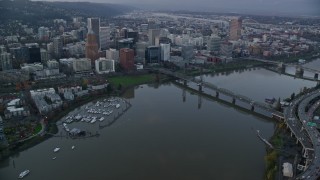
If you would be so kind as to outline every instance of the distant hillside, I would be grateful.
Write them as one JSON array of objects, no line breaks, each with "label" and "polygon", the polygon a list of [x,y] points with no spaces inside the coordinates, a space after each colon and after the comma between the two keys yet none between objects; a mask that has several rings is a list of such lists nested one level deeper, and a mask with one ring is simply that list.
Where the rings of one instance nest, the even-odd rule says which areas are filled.
[{"label": "distant hillside", "polygon": [[90,16],[109,17],[119,15],[133,10],[133,8],[128,6],[111,4],[94,3],[84,2],[48,2],[40,1],[18,0],[0,0],[0,22],[4,24],[8,23],[13,20],[17,20],[34,24],[40,23],[45,21],[49,21],[56,18],[71,19],[71,17],[77,16],[92,17]]},{"label": "distant hillside", "polygon": [[133,7],[125,6],[126,5],[109,4],[99,3],[81,2],[45,2],[55,7],[76,12],[81,13],[85,16],[87,15],[92,16],[105,17],[109,17],[119,15],[133,10]]}]

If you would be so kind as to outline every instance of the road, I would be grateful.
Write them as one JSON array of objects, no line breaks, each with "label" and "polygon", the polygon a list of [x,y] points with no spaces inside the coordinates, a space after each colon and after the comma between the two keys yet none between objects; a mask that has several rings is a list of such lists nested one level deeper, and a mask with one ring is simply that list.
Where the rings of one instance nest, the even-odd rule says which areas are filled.
[{"label": "road", "polygon": [[[292,103],[289,107],[284,110],[285,121],[292,132],[296,137],[303,147],[305,151],[304,156],[307,160],[307,166],[304,172],[297,176],[296,179],[312,179],[316,180],[320,175],[320,169],[319,171],[320,163],[320,159],[317,157],[320,157],[320,134],[318,130],[314,127],[308,126],[308,122],[312,122],[313,112],[319,107],[320,101],[316,102],[306,113],[305,108],[310,104],[311,101],[320,96],[320,90],[317,90],[310,93],[304,95],[292,101]],[[298,112],[298,118],[296,115],[296,109]]]}]

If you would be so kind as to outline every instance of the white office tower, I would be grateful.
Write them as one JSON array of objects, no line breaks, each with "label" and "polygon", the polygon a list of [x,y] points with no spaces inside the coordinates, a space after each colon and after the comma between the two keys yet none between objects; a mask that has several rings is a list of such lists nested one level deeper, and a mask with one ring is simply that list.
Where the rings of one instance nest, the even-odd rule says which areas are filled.
[{"label": "white office tower", "polygon": [[101,58],[100,58],[95,61],[95,69],[98,74],[104,74],[112,72],[115,72],[115,61],[111,59]]},{"label": "white office tower", "polygon": [[161,52],[161,60],[164,61],[169,61],[170,59],[170,44],[160,44]]},{"label": "white office tower", "polygon": [[119,62],[119,51],[115,49],[110,49],[106,51],[106,59],[111,59],[116,61],[114,62]]},{"label": "white office tower", "polygon": [[12,58],[10,53],[5,52],[1,54],[0,59],[2,71],[7,70],[13,69],[12,68]]},{"label": "white office tower", "polygon": [[102,50],[106,50],[110,45],[110,35],[111,37],[110,33],[111,33],[110,27],[100,27],[99,37],[100,39],[99,38],[100,44],[100,49]]}]

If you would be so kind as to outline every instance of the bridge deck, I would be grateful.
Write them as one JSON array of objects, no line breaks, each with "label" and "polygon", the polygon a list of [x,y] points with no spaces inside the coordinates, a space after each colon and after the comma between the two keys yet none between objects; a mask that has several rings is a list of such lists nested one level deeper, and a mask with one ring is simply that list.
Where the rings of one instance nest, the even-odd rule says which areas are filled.
[{"label": "bridge deck", "polygon": [[187,76],[180,73],[169,71],[171,70],[163,69],[162,68],[160,69],[155,70],[158,71],[161,73],[171,76],[176,77],[176,78],[192,82],[200,85],[204,87],[218,92],[225,95],[229,96],[238,100],[244,102],[272,113],[274,113],[278,115],[283,117],[283,114],[280,112],[275,110],[269,105],[264,103],[258,102],[255,101],[250,98],[243,95],[233,93],[232,91],[222,88],[220,88],[213,84],[208,82],[203,82],[202,80]]}]

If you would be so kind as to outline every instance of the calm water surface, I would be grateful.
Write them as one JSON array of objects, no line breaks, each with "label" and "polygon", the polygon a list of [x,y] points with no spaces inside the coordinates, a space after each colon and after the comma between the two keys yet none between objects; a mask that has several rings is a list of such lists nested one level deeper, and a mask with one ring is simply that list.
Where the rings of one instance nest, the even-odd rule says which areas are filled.
[{"label": "calm water surface", "polygon": [[[132,105],[130,109],[110,127],[100,130],[97,123],[93,125],[86,125],[88,129],[100,132],[101,136],[93,138],[77,140],[62,138],[52,138],[34,147],[20,153],[0,163],[0,180],[7,180],[16,179],[19,173],[25,169],[30,169],[32,173],[24,179],[37,180],[66,180],[75,179],[79,180],[94,179],[100,180],[111,179],[128,179],[132,180],[151,179],[159,180],[168,179],[188,180],[201,179],[253,180],[262,179],[265,167],[264,159],[265,151],[265,146],[256,136],[251,128],[259,129],[264,137],[268,138],[273,134],[275,123],[239,111],[210,100],[202,98],[202,104],[199,110],[198,105],[199,96],[186,92],[186,102],[182,99],[183,90],[170,83],[158,86],[144,85],[131,90],[127,95]],[[233,91],[263,101],[265,97],[288,97],[293,92],[297,92],[304,86],[313,87],[316,83],[286,77],[263,69],[232,73],[227,75],[205,76],[206,80]],[[57,146],[62,148],[56,155],[52,151]],[[76,150],[71,150],[72,145],[76,146]],[[58,158],[52,161],[53,156]],[[13,159],[16,163],[13,168]]]}]

